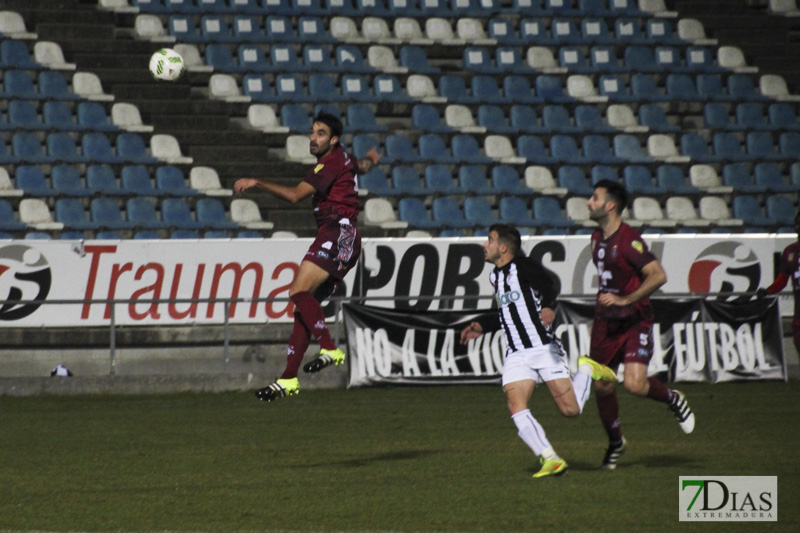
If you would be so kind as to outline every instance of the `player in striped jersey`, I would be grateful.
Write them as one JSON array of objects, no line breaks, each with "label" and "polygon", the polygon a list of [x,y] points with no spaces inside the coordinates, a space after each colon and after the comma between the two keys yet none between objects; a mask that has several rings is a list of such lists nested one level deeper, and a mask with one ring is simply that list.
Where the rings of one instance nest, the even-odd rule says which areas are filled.
[{"label": "player in striped jersey", "polygon": [[615,374],[608,368],[582,356],[579,360],[579,372],[571,378],[566,355],[551,327],[558,290],[557,280],[540,262],[520,255],[521,241],[519,232],[509,225],[497,224],[490,227],[488,239],[483,245],[486,261],[495,265],[490,275],[490,281],[495,291],[499,312],[488,314],[469,324],[460,334],[463,345],[489,331],[504,330],[507,346],[502,381],[509,409],[522,439],[540,459],[542,466],[533,478],[564,474],[568,468],[567,462],[558,455],[547,439],[541,425],[531,413],[527,405],[538,382],[546,382],[559,410],[564,416],[573,417],[581,413],[590,392],[592,379],[615,380]]}]

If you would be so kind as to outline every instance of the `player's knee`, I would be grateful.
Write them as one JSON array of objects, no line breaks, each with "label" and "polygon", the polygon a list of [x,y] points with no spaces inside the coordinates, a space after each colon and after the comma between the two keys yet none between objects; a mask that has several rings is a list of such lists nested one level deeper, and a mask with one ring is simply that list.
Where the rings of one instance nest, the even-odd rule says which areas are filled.
[{"label": "player's knee", "polygon": [[605,396],[614,393],[614,383],[602,381],[594,381],[594,386],[596,394],[600,396]]},{"label": "player's knee", "polygon": [[578,416],[581,412],[580,407],[576,404],[574,405],[570,405],[560,406],[560,411],[563,416],[568,417],[574,417]]},{"label": "player's knee", "polygon": [[639,396],[645,396],[647,393],[647,381],[644,381],[644,383],[640,383],[636,381],[632,380],[625,380],[624,383],[625,389],[632,394]]}]

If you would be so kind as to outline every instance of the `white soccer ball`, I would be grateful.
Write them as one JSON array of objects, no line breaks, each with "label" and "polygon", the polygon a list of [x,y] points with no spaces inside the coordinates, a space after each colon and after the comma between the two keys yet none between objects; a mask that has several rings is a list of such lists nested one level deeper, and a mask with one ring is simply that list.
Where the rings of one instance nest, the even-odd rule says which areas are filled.
[{"label": "white soccer ball", "polygon": [[175,50],[168,48],[164,48],[155,52],[151,57],[149,65],[150,71],[154,78],[167,81],[175,81],[182,75],[184,68],[183,58]]}]

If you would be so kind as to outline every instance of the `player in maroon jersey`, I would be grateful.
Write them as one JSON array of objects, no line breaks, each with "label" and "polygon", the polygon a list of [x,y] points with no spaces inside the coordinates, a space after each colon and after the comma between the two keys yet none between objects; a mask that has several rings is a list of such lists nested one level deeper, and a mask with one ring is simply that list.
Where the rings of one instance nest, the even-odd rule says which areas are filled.
[{"label": "player in maroon jersey", "polygon": [[262,179],[243,178],[236,181],[234,188],[235,194],[241,194],[252,188],[262,189],[279,198],[295,203],[311,196],[318,229],[316,238],[305,255],[289,291],[290,299],[295,304],[294,326],[289,340],[287,364],[282,376],[274,383],[256,392],[257,398],[267,401],[299,393],[298,370],[313,335],[320,344],[320,356],[304,366],[304,372],[314,373],[330,365],[339,365],[344,361],[345,353],[335,345],[328,330],[320,303],[334,292],[336,285],[357,262],[361,249],[361,240],[357,225],[357,219],[360,208],[358,199],[357,172],[366,172],[380,161],[380,156],[374,148],[360,161],[345,151],[339,141],[343,129],[341,121],[335,116],[320,112],[314,119],[310,139],[310,153],[317,158],[317,164],[298,185],[290,187]]},{"label": "player in maroon jersey", "polygon": [[759,288],[757,294],[760,298],[768,295],[773,295],[784,289],[791,279],[794,299],[794,312],[792,326],[793,340],[796,348],[800,351],[800,212],[795,217],[794,224],[795,229],[798,233],[798,241],[787,246],[783,251],[781,255],[778,275],[771,285],[766,288]]},{"label": "player in maroon jersey", "polygon": [[[666,282],[666,275],[660,263],[650,251],[638,232],[620,219],[627,202],[627,192],[619,183],[603,179],[595,185],[594,193],[587,203],[591,218],[601,226],[591,236],[592,257],[598,271],[598,291],[591,337],[590,358],[615,370],[620,364],[624,365],[624,386],[630,393],[667,404],[678,420],[683,431],[690,434],[694,427],[694,416],[683,393],[668,388],[657,379],[646,376],[653,353],[652,329],[654,316],[648,297]],[[619,457],[626,451],[626,441],[621,432],[617,399],[614,382],[595,381],[596,396],[601,421],[609,437],[610,444],[600,468],[615,469]]]}]

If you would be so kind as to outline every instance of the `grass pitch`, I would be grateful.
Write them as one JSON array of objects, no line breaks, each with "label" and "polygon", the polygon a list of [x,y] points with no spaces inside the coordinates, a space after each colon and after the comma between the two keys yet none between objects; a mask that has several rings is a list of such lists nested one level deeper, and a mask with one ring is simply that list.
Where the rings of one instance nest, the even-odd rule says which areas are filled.
[{"label": "grass pitch", "polygon": [[[258,402],[251,393],[147,396],[0,397],[0,531],[169,531],[192,532],[266,531],[558,531],[570,532],[709,531],[800,531],[800,428],[800,389],[796,383],[681,384],[698,418],[694,434],[685,436],[664,406],[620,393],[622,423],[630,448],[615,472],[597,471],[607,443],[591,398],[582,417],[564,420],[558,413],[546,389],[536,390],[531,406],[558,452],[570,462],[570,472],[561,478],[531,479],[537,468],[532,454],[517,436],[499,386],[470,386],[307,391],[269,404]],[[678,518],[678,477],[682,475],[778,475],[778,523],[679,523]]]}]

